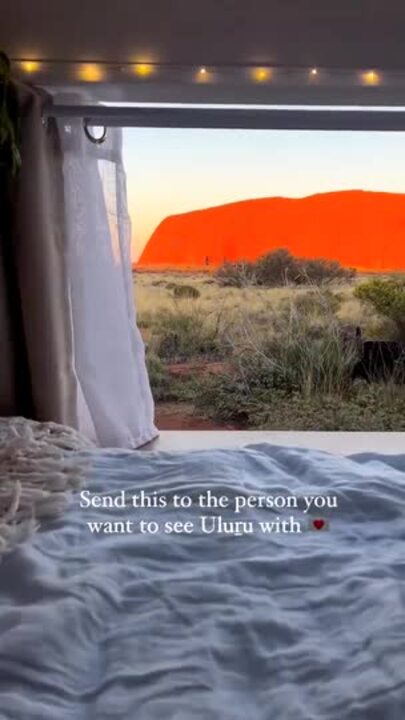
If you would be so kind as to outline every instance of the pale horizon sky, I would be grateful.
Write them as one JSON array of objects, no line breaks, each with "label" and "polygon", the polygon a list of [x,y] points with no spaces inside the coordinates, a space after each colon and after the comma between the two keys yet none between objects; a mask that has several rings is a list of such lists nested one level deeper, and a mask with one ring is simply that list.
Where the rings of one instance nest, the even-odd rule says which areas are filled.
[{"label": "pale horizon sky", "polygon": [[316,193],[348,189],[361,189],[405,193],[405,133],[385,132],[233,130],[160,129],[150,128],[125,128],[124,133],[124,160],[127,176],[128,202],[133,232],[133,259],[136,260],[150,236],[162,220],[169,215],[251,198],[279,196],[300,197]]}]

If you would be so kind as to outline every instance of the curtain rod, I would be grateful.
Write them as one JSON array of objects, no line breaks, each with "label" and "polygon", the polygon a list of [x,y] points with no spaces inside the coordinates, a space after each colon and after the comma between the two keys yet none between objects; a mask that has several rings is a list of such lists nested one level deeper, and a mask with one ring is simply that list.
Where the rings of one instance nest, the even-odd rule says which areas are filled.
[{"label": "curtain rod", "polygon": [[88,125],[116,127],[192,128],[205,129],[258,129],[281,130],[326,130],[371,131],[405,131],[405,110],[331,109],[333,110],[313,109],[242,108],[168,107],[111,106],[95,105],[55,105],[48,106],[45,112],[46,117],[62,118],[66,120],[77,118],[82,119]]}]

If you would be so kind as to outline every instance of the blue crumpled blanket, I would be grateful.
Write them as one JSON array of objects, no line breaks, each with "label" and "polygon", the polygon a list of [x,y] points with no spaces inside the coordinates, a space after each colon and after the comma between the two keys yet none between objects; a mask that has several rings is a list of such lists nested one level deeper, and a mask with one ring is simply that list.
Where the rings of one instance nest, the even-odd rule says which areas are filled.
[{"label": "blue crumpled blanket", "polygon": [[[184,454],[100,451],[90,455],[93,465],[85,496],[76,495],[63,519],[42,529],[33,539],[3,558],[0,568],[0,720],[302,720],[403,720],[405,711],[405,456],[385,457],[368,454],[344,458],[316,451],[262,444],[237,450],[200,451]],[[147,497],[166,497],[167,507],[80,507],[94,498],[140,497],[142,489]],[[281,508],[274,505],[275,496],[301,497],[334,496],[335,508]],[[195,500],[210,491],[212,497],[226,496],[233,507],[200,509]],[[236,499],[266,497],[268,505],[260,508],[257,500],[237,514],[233,511]],[[176,509],[170,504],[175,495],[192,497],[192,507]],[[158,533],[139,532],[140,521],[159,524]],[[133,532],[95,532],[95,528],[118,529],[128,521]],[[184,521],[194,531],[163,532]],[[236,519],[253,525],[253,534],[231,524]],[[307,529],[315,519],[324,519],[326,530]],[[277,521],[292,522],[291,531],[277,532]],[[260,523],[273,523],[271,532],[259,532]],[[219,518],[228,532],[217,532]],[[203,533],[200,516],[207,516]]]}]

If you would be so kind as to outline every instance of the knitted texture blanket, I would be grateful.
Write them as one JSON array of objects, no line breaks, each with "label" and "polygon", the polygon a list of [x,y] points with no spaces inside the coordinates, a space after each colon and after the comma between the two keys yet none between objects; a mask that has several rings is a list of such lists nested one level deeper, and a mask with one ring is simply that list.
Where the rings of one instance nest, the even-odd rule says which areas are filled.
[{"label": "knitted texture blanket", "polygon": [[10,418],[0,418],[0,554],[10,549],[17,543],[27,539],[38,529],[42,520],[59,517],[68,503],[71,492],[82,487],[89,467],[89,460],[79,453],[94,448],[93,444],[73,429],[51,422],[37,422],[18,417]]}]

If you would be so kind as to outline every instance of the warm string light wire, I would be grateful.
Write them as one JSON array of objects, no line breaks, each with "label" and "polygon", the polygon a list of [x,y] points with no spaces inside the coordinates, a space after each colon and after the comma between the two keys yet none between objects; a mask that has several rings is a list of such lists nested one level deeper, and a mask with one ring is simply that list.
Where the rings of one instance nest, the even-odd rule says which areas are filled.
[{"label": "warm string light wire", "polygon": [[[34,76],[61,74],[83,83],[91,83],[110,82],[115,73],[125,74],[126,78],[141,81],[156,79],[163,75],[167,77],[171,76],[199,83],[226,81],[230,76],[257,84],[265,85],[276,79],[278,83],[291,82],[291,73],[295,81],[318,82],[332,85],[335,80],[341,80],[366,87],[375,87],[383,84],[383,73],[377,69],[351,70],[334,68],[272,66],[266,65],[243,65],[179,66],[149,62],[120,62],[96,61],[88,62],[76,61],[28,59],[14,59],[13,64],[24,76]],[[405,83],[405,72],[402,77]],[[389,73],[384,73],[389,79]]]}]

